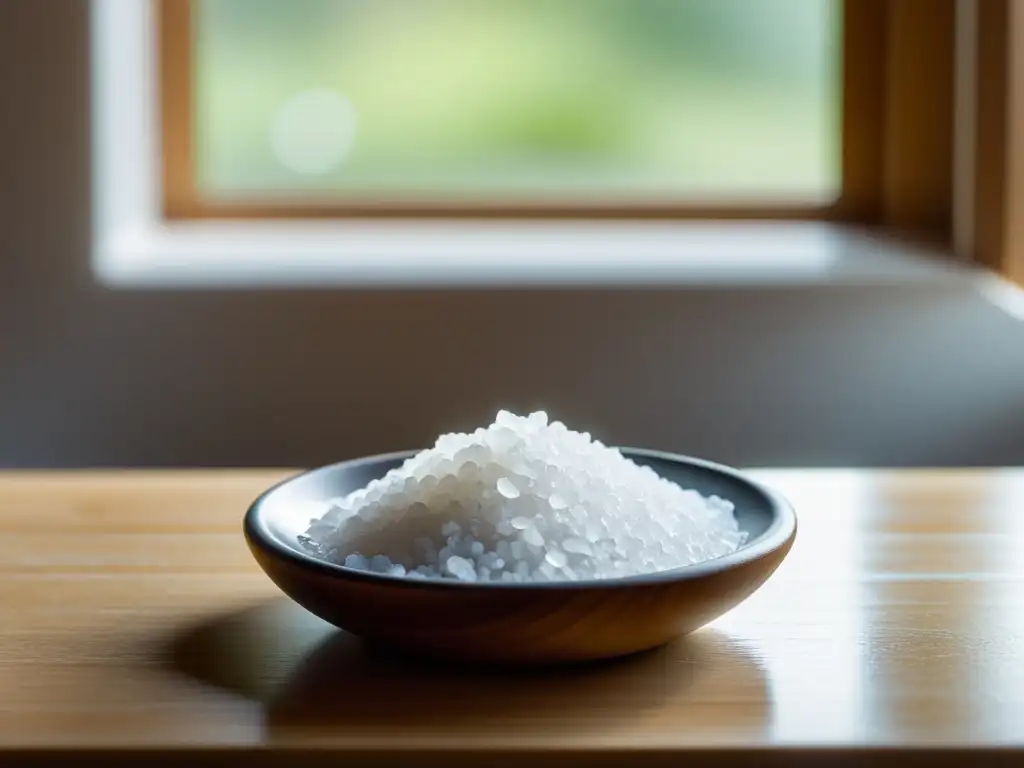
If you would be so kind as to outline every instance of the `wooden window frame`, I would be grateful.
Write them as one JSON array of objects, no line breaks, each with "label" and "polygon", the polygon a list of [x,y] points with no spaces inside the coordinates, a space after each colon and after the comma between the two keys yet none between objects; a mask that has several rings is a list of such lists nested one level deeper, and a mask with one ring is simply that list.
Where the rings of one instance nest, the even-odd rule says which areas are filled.
[{"label": "wooden window frame", "polygon": [[974,70],[971,78],[976,102],[974,131],[971,144],[974,160],[972,186],[968,191],[972,212],[967,247],[976,262],[1024,286],[1024,132],[1024,7],[1016,0],[976,0],[977,50]]},{"label": "wooden window frame", "polygon": [[953,94],[956,0],[845,0],[843,7],[842,108],[842,188],[837,202],[827,205],[693,205],[675,202],[659,204],[629,202],[582,204],[479,203],[475,204],[402,204],[392,201],[296,201],[283,204],[202,200],[194,173],[192,0],[153,0],[157,3],[162,159],[162,213],[166,220],[278,218],[451,218],[548,219],[552,218],[697,219],[810,219],[885,226],[947,240],[951,237],[953,198]]}]

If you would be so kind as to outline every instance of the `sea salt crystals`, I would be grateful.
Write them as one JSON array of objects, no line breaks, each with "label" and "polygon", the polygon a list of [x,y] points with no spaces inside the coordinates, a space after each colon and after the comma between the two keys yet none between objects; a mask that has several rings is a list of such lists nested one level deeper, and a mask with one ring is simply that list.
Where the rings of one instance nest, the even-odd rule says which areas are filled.
[{"label": "sea salt crystals", "polygon": [[729,501],[682,488],[585,434],[573,431],[539,411],[524,417],[500,410],[493,424],[469,434],[442,434],[431,449],[420,452],[363,489],[326,503],[323,516],[312,521],[302,539],[313,552],[353,569],[413,579],[442,578],[470,582],[524,582],[616,578],[675,568],[732,553],[745,542]]}]

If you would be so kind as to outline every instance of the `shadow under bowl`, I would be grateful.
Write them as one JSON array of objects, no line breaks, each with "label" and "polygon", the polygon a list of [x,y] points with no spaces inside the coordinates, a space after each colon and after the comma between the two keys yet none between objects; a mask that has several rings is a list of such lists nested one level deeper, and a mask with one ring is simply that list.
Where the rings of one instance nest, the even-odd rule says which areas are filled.
[{"label": "shadow under bowl", "polygon": [[748,534],[747,543],[734,553],[695,565],[619,579],[536,583],[468,583],[439,579],[410,579],[357,571],[316,557],[298,541],[312,518],[322,515],[325,501],[355,491],[399,465],[415,452],[404,452],[339,463],[307,472],[269,489],[252,504],[245,517],[243,532],[259,565],[286,595],[320,618],[366,640],[413,653],[490,663],[548,663],[605,659],[651,649],[700,628],[745,600],[768,579],[789,552],[796,534],[796,517],[790,505],[780,496],[733,469],[702,460],[647,450],[621,449],[625,456],[686,488],[732,501],[740,528]]}]

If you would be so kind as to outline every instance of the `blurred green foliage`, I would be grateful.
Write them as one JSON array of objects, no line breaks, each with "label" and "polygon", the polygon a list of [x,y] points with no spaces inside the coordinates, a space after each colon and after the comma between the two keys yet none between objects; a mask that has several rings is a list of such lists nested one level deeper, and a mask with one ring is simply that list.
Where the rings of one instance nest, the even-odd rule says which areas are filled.
[{"label": "blurred green foliage", "polygon": [[[765,199],[828,199],[839,188],[840,44],[839,0],[199,0],[196,28],[198,174],[203,191],[212,196],[311,194],[527,195],[534,197],[632,196]],[[274,118],[292,96],[315,87],[335,90],[350,102],[357,117],[357,136],[342,163],[320,175],[300,175],[279,161],[269,137]]]}]

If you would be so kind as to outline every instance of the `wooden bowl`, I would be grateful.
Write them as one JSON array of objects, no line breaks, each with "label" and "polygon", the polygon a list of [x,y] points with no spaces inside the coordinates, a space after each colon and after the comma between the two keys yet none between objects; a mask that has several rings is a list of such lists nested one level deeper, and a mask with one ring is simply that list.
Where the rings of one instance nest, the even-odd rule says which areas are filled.
[{"label": "wooden bowl", "polygon": [[748,542],[735,553],[695,565],[629,578],[547,583],[464,583],[446,580],[416,580],[357,571],[319,559],[297,541],[313,517],[323,514],[323,501],[354,491],[400,464],[412,451],[345,462],[313,470],[277,485],[256,500],[245,515],[244,532],[251,550],[261,567],[284,593],[318,617],[365,639],[404,651],[481,662],[543,663],[592,660],[620,656],[652,648],[704,626],[749,597],[773,573],[793,545],[797,518],[785,499],[729,468],[696,459],[645,450],[622,449],[623,454],[685,487],[733,501],[740,527],[748,533]]}]

